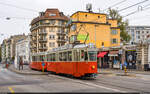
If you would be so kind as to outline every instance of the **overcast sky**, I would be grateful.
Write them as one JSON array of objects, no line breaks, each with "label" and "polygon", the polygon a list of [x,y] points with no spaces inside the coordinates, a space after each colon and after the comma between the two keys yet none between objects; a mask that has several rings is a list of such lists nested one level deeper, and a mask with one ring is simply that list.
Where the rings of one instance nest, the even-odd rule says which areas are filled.
[{"label": "overcast sky", "polygon": [[[124,1],[122,0],[0,0],[0,42],[1,44],[3,39],[8,37],[11,35],[21,34],[23,33],[28,34],[30,31],[30,23],[33,18],[38,16],[40,11],[44,11],[48,8],[57,8],[61,11],[64,12],[65,15],[70,15],[75,12],[78,11],[86,11],[86,4],[88,3],[92,3],[92,8],[93,12],[99,12],[99,8],[101,11],[101,13],[103,13],[102,9],[106,9],[111,6],[119,2]],[[141,11],[135,14],[129,16],[123,19],[128,19],[129,21],[129,25],[150,25],[150,8],[149,10]],[[142,1],[145,1],[143,0],[126,0],[126,1],[111,8],[117,9],[119,10],[124,8]],[[128,9],[120,12],[121,15],[123,16],[127,15],[127,14],[137,10],[139,5]],[[141,7],[148,6],[144,8],[146,8],[150,7],[150,2],[149,0],[147,2],[140,4]],[[12,19],[8,20],[4,19],[7,17],[9,17]],[[2,37],[1,34],[4,34]]]}]

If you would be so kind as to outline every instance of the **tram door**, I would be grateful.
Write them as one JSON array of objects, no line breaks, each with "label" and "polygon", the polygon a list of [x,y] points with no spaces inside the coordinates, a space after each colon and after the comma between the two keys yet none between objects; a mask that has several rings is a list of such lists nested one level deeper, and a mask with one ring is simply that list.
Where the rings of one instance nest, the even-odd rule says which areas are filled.
[{"label": "tram door", "polygon": [[78,49],[76,50],[74,50],[74,55],[75,67],[75,73],[79,73],[78,70],[78,63],[80,60],[80,50]]}]

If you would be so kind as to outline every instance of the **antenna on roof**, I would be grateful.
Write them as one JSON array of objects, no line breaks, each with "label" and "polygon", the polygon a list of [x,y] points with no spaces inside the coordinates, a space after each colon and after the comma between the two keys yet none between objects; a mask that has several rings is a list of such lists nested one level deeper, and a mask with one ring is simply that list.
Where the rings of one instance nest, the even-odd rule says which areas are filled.
[{"label": "antenna on roof", "polygon": [[93,4],[89,3],[87,4],[86,5],[86,9],[88,12],[92,12],[92,5]]}]

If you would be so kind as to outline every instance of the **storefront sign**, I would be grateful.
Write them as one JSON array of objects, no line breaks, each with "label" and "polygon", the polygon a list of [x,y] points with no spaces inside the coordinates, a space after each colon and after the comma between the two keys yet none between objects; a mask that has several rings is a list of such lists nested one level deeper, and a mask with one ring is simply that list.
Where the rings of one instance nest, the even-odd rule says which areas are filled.
[{"label": "storefront sign", "polygon": [[108,55],[109,56],[118,56],[119,51],[110,51]]},{"label": "storefront sign", "polygon": [[108,54],[108,56],[118,56],[118,54]]}]

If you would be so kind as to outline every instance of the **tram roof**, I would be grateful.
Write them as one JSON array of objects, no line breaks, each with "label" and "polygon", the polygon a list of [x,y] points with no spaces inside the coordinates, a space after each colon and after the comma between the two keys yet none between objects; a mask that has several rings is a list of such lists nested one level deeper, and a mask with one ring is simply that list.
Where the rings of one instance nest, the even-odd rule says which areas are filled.
[{"label": "tram roof", "polygon": [[72,44],[68,44],[60,47],[54,48],[46,52],[32,53],[32,55],[36,55],[39,54],[37,55],[41,54],[39,55],[44,55],[48,53],[53,53],[54,52],[66,50],[73,49],[84,48],[93,49],[97,49],[94,44],[90,43],[88,44],[80,44],[73,46]]}]

